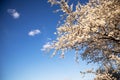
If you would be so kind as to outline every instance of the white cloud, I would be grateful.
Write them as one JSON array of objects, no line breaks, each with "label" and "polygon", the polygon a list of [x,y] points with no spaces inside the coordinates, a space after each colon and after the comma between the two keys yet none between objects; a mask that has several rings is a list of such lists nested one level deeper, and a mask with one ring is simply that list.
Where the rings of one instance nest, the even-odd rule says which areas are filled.
[{"label": "white cloud", "polygon": [[29,36],[34,36],[42,32],[38,29],[35,30],[33,30],[28,33]]},{"label": "white cloud", "polygon": [[7,10],[10,15],[15,19],[18,19],[20,17],[20,13],[19,13],[14,9],[9,9]]},{"label": "white cloud", "polygon": [[51,46],[50,42],[47,42],[44,46],[43,44],[43,49],[42,47],[41,51],[50,51],[48,50],[52,49],[52,44]]},{"label": "white cloud", "polygon": [[51,38],[47,38],[47,40],[53,40]]}]

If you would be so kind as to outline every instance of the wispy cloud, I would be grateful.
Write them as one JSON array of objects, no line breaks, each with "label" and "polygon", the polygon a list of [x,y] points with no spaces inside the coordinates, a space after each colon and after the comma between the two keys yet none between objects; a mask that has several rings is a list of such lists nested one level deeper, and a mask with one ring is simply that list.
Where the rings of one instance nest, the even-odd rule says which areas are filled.
[{"label": "wispy cloud", "polygon": [[44,45],[43,46],[41,50],[42,51],[50,51],[48,50],[52,49],[52,44],[49,42],[48,42]]},{"label": "wispy cloud", "polygon": [[47,38],[47,40],[51,41],[52,39],[51,38]]},{"label": "wispy cloud", "polygon": [[33,30],[28,33],[29,36],[34,36],[41,33],[42,32],[38,29],[34,30]]},{"label": "wispy cloud", "polygon": [[20,13],[19,13],[14,9],[8,9],[7,11],[14,19],[18,19],[20,17]]}]

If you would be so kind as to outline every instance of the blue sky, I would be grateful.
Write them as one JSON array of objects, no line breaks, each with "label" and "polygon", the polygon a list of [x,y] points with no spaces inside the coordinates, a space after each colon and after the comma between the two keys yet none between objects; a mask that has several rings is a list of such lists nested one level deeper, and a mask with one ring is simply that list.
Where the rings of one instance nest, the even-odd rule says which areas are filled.
[{"label": "blue sky", "polygon": [[[51,7],[49,3],[47,3],[47,0],[1,0],[0,3],[0,76],[1,80],[92,80],[92,75],[87,75],[84,79],[80,73],[80,70],[90,69],[91,65],[86,65],[86,63],[81,61],[81,59],[79,64],[75,62],[74,58],[74,54],[73,52],[69,52],[65,55],[65,59],[60,59],[58,55],[53,58],[50,58],[52,52],[48,53],[47,54],[41,51],[42,46],[47,42],[49,41],[49,38],[54,39],[57,37],[53,34],[56,30],[57,23],[60,19],[60,13],[54,13],[52,12],[58,8],[55,6]],[[80,1],[83,3],[87,1],[88,0],[83,0],[85,1]]]}]

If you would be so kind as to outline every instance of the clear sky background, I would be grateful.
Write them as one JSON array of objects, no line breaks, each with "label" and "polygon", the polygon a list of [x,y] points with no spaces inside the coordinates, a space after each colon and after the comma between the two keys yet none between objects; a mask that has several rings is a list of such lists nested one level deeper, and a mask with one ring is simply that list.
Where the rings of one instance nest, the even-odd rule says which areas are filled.
[{"label": "clear sky background", "polygon": [[[56,6],[51,7],[50,3],[47,3],[47,0],[0,0],[0,80],[92,80],[92,75],[87,75],[84,79],[80,73],[80,72],[90,68],[93,65],[86,65],[86,63],[80,60],[79,64],[75,62],[74,56],[75,56],[73,52],[72,51],[67,53],[66,54],[64,59],[60,59],[58,55],[53,58],[50,58],[52,51],[51,52],[46,54],[42,51],[41,50],[42,46],[51,39],[55,39],[55,37],[54,33],[56,30],[57,23],[60,19],[60,13],[53,13],[54,9],[55,10],[59,8]],[[83,3],[87,2],[87,0],[81,0],[82,4]],[[76,0],[69,0],[74,2],[78,0]]]}]

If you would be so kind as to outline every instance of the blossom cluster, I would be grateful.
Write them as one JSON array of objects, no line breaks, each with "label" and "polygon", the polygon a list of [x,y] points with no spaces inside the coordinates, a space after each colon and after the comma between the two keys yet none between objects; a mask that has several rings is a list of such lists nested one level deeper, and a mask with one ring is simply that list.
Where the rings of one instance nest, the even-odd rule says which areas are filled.
[{"label": "blossom cluster", "polygon": [[[57,51],[61,51],[61,56],[64,57],[64,52],[70,49],[72,49],[76,51],[76,59],[80,59],[77,57],[81,57],[83,60],[87,60],[89,64],[90,63],[92,62],[95,63],[101,63],[105,72],[109,71],[112,66],[115,72],[120,72],[120,0],[89,0],[89,2],[87,4],[83,5],[78,2],[74,9],[73,5],[68,5],[68,1],[64,0],[48,0],[52,5],[57,4],[55,5],[60,5],[61,11],[62,11],[66,14],[65,23],[58,27],[57,30],[57,38],[52,44],[52,49],[55,49],[55,51],[53,55],[56,55]],[[108,77],[108,79],[104,79],[107,80],[114,80]],[[103,80],[103,79],[96,78],[95,80]],[[105,74],[100,74],[103,75],[109,76],[111,75]],[[82,50],[82,53],[78,52]],[[80,56],[78,55],[81,54]]]}]

